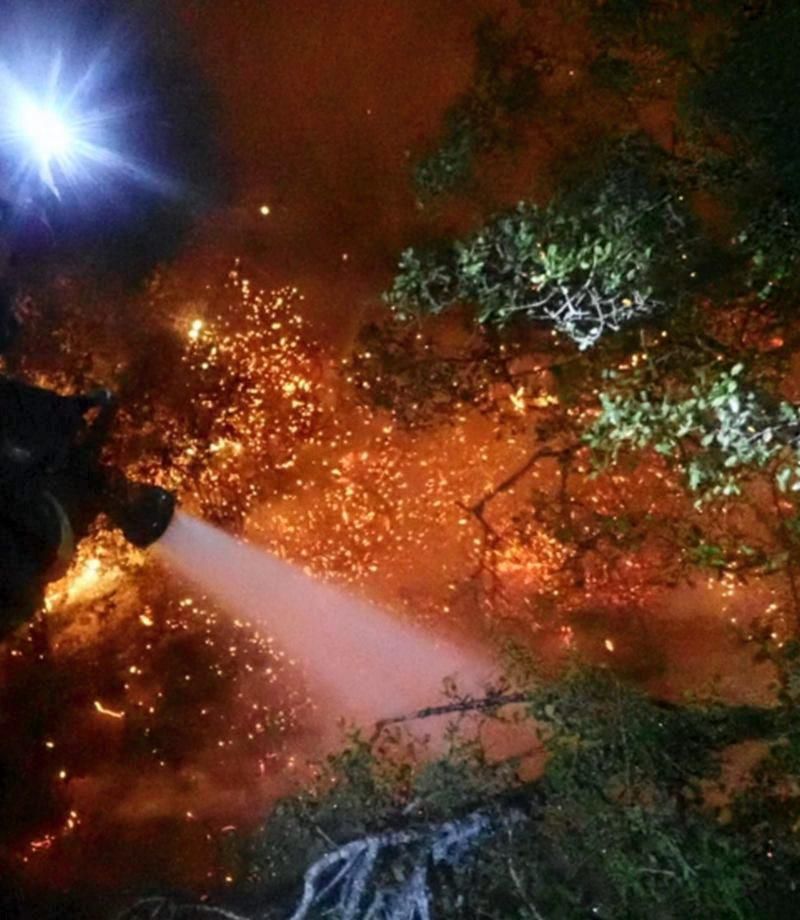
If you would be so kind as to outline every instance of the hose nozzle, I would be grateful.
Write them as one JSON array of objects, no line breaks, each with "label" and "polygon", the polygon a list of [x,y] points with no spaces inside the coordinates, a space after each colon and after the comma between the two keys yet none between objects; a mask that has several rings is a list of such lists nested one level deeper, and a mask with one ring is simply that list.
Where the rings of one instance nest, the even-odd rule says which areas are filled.
[{"label": "hose nozzle", "polygon": [[106,510],[111,521],[121,529],[126,539],[139,548],[146,548],[161,538],[166,531],[175,512],[176,500],[172,493],[158,486],[131,482],[121,476],[110,491],[109,500]]}]

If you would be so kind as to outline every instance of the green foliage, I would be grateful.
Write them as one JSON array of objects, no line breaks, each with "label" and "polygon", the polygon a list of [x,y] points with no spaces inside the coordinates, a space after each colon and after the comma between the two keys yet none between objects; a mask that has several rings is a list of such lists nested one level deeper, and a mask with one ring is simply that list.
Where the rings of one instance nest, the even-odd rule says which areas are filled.
[{"label": "green foliage", "polygon": [[435,148],[425,156],[414,166],[413,181],[418,195],[424,200],[430,199],[450,191],[467,182],[471,176],[476,153],[484,144],[474,118],[470,113],[469,108],[463,102],[453,106],[445,115],[442,134]]},{"label": "green foliage", "polygon": [[702,814],[699,781],[717,772],[718,763],[715,749],[724,734],[720,712],[662,707],[625,688],[605,673],[577,670],[557,685],[545,689],[533,703],[533,715],[547,727],[551,758],[543,782],[548,805],[543,824],[544,838],[553,837],[554,848],[569,840],[569,860],[575,874],[573,884],[583,875],[583,888],[594,888],[593,898],[576,902],[565,916],[577,916],[576,908],[594,906],[600,916],[617,917],[662,916],[667,917],[746,916],[748,873],[742,851]]},{"label": "green foliage", "polygon": [[696,87],[692,99],[694,106],[714,126],[733,133],[743,145],[764,161],[791,203],[800,202],[800,164],[796,155],[800,140],[800,101],[796,93],[786,90],[800,82],[800,57],[796,52],[800,44],[800,7],[790,2],[776,2],[770,6],[769,12],[753,21],[744,23],[718,67]]},{"label": "green foliage", "polygon": [[726,372],[701,375],[698,382],[686,388],[672,387],[660,397],[638,384],[637,378],[621,379],[609,374],[617,389],[600,394],[602,413],[585,435],[586,442],[606,461],[615,462],[621,450],[652,448],[683,470],[689,488],[707,497],[740,495],[742,480],[754,471],[772,468],[780,489],[800,490],[800,410],[786,402],[772,403],[745,384],[740,364]]},{"label": "green foliage", "polygon": [[795,51],[800,41],[800,10],[795,4],[782,2],[755,4],[754,16],[738,19],[738,28],[714,67],[690,85],[683,101],[684,130],[697,141],[694,169],[698,182],[725,196],[735,215],[738,226],[733,242],[746,267],[740,282],[762,299],[797,293],[800,246],[800,168],[796,154],[800,140],[800,105],[795,95],[785,89],[800,82],[800,59]]},{"label": "green foliage", "polygon": [[585,349],[595,344],[600,337],[653,314],[664,305],[662,288],[667,275],[673,286],[672,306],[681,295],[673,290],[679,275],[686,275],[682,236],[686,231],[686,218],[680,214],[679,194],[652,181],[638,159],[639,151],[634,145],[622,149],[618,162],[611,165],[599,187],[592,183],[543,207],[522,201],[515,210],[501,214],[466,239],[421,250],[409,249],[402,254],[394,284],[385,297],[388,303],[402,314],[407,312],[438,313],[457,302],[475,304],[479,322],[501,326],[518,317],[548,323]]},{"label": "green foliage", "polygon": [[691,562],[698,567],[721,571],[725,570],[729,564],[729,558],[723,547],[718,544],[701,541],[698,545],[690,549],[689,554]]},{"label": "green foliage", "polygon": [[756,547],[743,543],[739,534],[719,536],[716,540],[706,539],[696,534],[695,542],[684,546],[684,557],[692,566],[709,570],[718,574],[735,572],[739,574],[756,571],[766,574],[770,574],[779,569],[785,564],[785,553],[771,552],[762,547]]},{"label": "green foliage", "polygon": [[776,299],[787,294],[794,295],[800,282],[800,212],[775,200],[771,200],[765,204],[750,211],[744,221],[744,225],[735,238],[735,243],[740,253],[747,257],[743,284],[763,300]]},{"label": "green foliage", "polygon": [[520,124],[538,96],[538,75],[549,66],[546,59],[523,31],[506,31],[497,19],[488,17],[479,26],[476,32],[477,60],[471,86],[446,112],[441,133],[430,149],[414,166],[413,182],[420,199],[426,201],[464,186],[471,180],[477,155],[497,146],[513,146]]},{"label": "green foliage", "polygon": [[[476,743],[454,743],[448,756],[423,766],[403,755],[403,747],[355,738],[352,747],[329,764],[329,771],[316,791],[286,802],[241,852],[251,872],[239,895],[247,903],[277,904],[275,892],[295,892],[306,868],[324,854],[379,834],[413,838],[417,830],[456,827],[478,807],[495,831],[482,837],[468,860],[427,866],[426,889],[435,916],[470,918],[621,918],[783,917],[790,893],[790,879],[779,874],[796,860],[797,846],[789,836],[787,820],[768,827],[764,815],[778,806],[780,786],[794,782],[800,768],[795,699],[789,697],[774,711],[708,704],[682,707],[654,702],[604,672],[575,668],[554,683],[535,682],[530,691],[530,730],[537,732],[549,755],[542,777],[532,783],[517,780],[513,763],[489,764]],[[770,751],[748,785],[729,791],[729,804],[719,816],[705,804],[705,789],[720,778],[723,753],[731,743],[762,738]],[[394,885],[414,875],[415,845],[395,859],[395,868],[372,875],[371,885]],[[783,652],[779,662],[784,671],[794,667]],[[794,792],[787,813],[794,816],[797,796]],[[364,916],[355,909],[348,917]]]}]

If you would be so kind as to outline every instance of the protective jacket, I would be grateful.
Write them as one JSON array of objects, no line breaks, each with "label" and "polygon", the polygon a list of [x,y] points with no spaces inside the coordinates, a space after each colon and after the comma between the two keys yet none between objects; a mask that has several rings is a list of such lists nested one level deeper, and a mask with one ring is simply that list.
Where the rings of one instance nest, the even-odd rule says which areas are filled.
[{"label": "protective jacket", "polygon": [[87,456],[87,426],[83,415],[90,406],[83,397],[68,397],[6,377],[0,377],[0,638],[34,613],[41,604],[46,583],[64,573],[74,552],[75,542],[74,521],[81,519],[74,509],[86,507],[86,516],[95,516],[96,510],[86,498],[96,491],[95,474],[96,458]]}]

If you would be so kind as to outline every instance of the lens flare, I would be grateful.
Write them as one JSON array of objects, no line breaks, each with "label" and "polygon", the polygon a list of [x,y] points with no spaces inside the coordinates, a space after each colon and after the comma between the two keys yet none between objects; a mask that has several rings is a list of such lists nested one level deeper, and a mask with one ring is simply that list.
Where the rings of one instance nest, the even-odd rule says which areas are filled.
[{"label": "lens flare", "polygon": [[79,178],[95,145],[86,129],[92,120],[62,99],[56,82],[45,92],[38,94],[24,87],[8,69],[4,67],[0,69],[0,98],[4,100],[5,122],[2,127],[2,139],[8,171],[12,174],[4,176],[5,196],[12,198],[26,198],[36,193],[36,183],[45,184],[54,194],[59,195],[61,185]]},{"label": "lens flare", "polygon": [[46,169],[53,160],[62,160],[68,156],[74,145],[73,133],[66,121],[60,114],[52,109],[40,106],[31,100],[26,100],[21,107],[19,116],[21,133],[29,143],[42,169]]},{"label": "lens flare", "polygon": [[81,70],[63,67],[61,54],[55,53],[34,66],[27,60],[19,70],[0,60],[0,155],[2,162],[0,193],[8,200],[23,201],[35,198],[43,185],[59,198],[65,189],[85,191],[106,187],[112,180],[121,178],[148,185],[160,186],[163,182],[146,167],[118,149],[120,126],[131,106],[104,102],[102,96],[111,94],[111,88],[103,85],[104,68],[98,59],[90,62]]}]

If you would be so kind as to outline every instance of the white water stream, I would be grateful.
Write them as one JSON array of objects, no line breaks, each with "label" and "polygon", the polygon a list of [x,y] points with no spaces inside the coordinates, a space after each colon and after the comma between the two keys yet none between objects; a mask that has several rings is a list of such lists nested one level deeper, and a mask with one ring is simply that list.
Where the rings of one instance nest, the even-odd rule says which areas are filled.
[{"label": "white water stream", "polygon": [[454,678],[460,694],[482,695],[492,673],[492,664],[478,653],[401,621],[387,612],[336,587],[318,581],[299,568],[178,511],[165,536],[157,544],[162,555],[179,574],[212,597],[232,614],[255,624],[304,669],[314,701],[326,713],[365,725],[443,702],[442,689],[445,678]]}]

